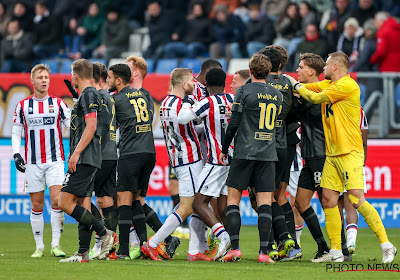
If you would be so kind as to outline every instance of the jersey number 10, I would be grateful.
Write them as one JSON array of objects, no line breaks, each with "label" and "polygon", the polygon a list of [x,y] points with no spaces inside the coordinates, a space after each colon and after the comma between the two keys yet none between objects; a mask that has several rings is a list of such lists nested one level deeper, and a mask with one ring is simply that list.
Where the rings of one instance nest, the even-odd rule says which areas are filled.
[{"label": "jersey number 10", "polygon": [[275,124],[275,120],[277,111],[277,108],[275,104],[271,103],[267,106],[266,103],[259,103],[260,110],[259,129],[264,129],[264,127],[270,130],[274,129]]}]

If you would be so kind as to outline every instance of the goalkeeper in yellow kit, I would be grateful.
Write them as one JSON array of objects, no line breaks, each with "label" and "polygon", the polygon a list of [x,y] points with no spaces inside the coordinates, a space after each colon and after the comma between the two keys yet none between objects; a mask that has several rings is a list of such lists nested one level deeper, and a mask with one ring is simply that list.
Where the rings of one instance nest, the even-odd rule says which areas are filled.
[{"label": "goalkeeper in yellow kit", "polygon": [[383,253],[382,263],[392,263],[396,254],[396,249],[389,241],[384,227],[378,213],[372,205],[367,202],[364,196],[364,177],[363,173],[364,157],[363,144],[359,127],[360,121],[360,89],[358,85],[348,74],[349,61],[348,56],[342,53],[336,52],[329,55],[324,70],[326,80],[320,82],[308,84],[301,84],[291,77],[293,88],[304,98],[314,104],[322,104],[322,118],[326,142],[326,159],[321,179],[322,195],[322,204],[326,218],[326,227],[331,244],[330,253],[321,257],[320,262],[331,261],[341,263],[344,259],[341,249],[341,219],[338,207],[338,196],[346,188],[351,202],[364,218],[367,224],[380,240]]}]

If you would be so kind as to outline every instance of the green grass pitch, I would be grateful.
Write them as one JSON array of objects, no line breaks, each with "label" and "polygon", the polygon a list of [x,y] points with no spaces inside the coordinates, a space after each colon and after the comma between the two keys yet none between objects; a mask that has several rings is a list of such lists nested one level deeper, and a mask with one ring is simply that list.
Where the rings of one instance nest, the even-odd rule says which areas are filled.
[{"label": "green grass pitch", "polygon": [[[188,245],[188,240],[183,240],[173,260],[167,261],[155,262],[148,260],[134,260],[92,261],[88,264],[68,263],[58,263],[59,259],[50,256],[51,230],[49,223],[45,225],[44,237],[46,248],[44,257],[40,259],[33,259],[29,256],[34,252],[35,247],[30,224],[0,223],[0,279],[50,279],[54,280],[69,279],[142,279],[173,279],[177,280],[186,279],[292,279],[380,279],[400,279],[400,273],[392,272],[344,272],[338,273],[326,272],[326,264],[314,264],[310,262],[316,250],[316,246],[307,228],[303,230],[301,241],[304,255],[302,259],[286,263],[281,262],[273,265],[257,263],[259,241],[257,227],[242,227],[240,244],[242,252],[242,261],[237,263],[199,262],[187,262],[186,257]],[[368,264],[376,264],[381,261],[382,255],[378,240],[369,229],[359,229],[357,244],[357,250],[352,263],[361,264],[366,268]],[[77,225],[67,224],[61,239],[61,246],[68,255],[73,254],[78,248]],[[387,231],[390,239],[395,245],[400,250],[400,229],[388,229]],[[394,263],[399,267],[400,257],[396,256]],[[154,233],[149,229],[149,235]]]}]

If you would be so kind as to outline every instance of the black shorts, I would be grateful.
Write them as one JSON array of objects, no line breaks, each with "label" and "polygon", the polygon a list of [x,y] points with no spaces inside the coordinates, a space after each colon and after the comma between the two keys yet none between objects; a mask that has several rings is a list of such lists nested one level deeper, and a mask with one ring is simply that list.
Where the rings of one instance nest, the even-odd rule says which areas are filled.
[{"label": "black shorts", "polygon": [[305,164],[302,169],[300,175],[298,183],[298,187],[301,188],[307,189],[312,191],[316,191],[320,186],[321,178],[324,165],[325,161],[325,157],[319,157],[321,158],[317,158],[306,160],[305,159]]},{"label": "black shorts", "polygon": [[234,158],[231,163],[226,185],[240,190],[246,190],[248,186],[255,186],[255,192],[273,192],[275,189],[275,171],[274,162],[253,160],[237,159]]},{"label": "black shorts", "polygon": [[94,167],[90,165],[82,164],[76,164],[76,172],[73,173],[67,172],[64,181],[61,191],[64,192],[70,193],[79,197],[91,197],[94,186],[94,181],[95,175],[98,169],[98,168]]},{"label": "black shorts", "polygon": [[116,175],[117,161],[115,160],[103,160],[102,163],[101,169],[100,169],[96,172],[94,184],[94,190],[96,197],[101,197],[108,196],[113,197],[115,193],[116,187]]},{"label": "black shorts", "polygon": [[169,162],[169,180],[177,180],[177,179],[174,167],[173,168]]},{"label": "black shorts", "polygon": [[118,174],[117,185],[116,192],[129,191],[135,193],[141,190],[140,196],[146,197],[148,187],[149,179],[155,165],[156,159],[155,154],[141,154],[137,155],[133,155],[122,159],[119,159],[117,168]]},{"label": "black shorts", "polygon": [[278,160],[279,161],[275,162],[275,188],[278,188],[280,184],[280,182],[284,181],[284,175],[287,159],[287,149],[280,148],[276,149]]},{"label": "black shorts", "polygon": [[290,172],[291,167],[296,154],[296,145],[288,145],[287,148],[287,156],[286,165],[284,169],[283,179],[282,181],[288,184],[289,184]]}]

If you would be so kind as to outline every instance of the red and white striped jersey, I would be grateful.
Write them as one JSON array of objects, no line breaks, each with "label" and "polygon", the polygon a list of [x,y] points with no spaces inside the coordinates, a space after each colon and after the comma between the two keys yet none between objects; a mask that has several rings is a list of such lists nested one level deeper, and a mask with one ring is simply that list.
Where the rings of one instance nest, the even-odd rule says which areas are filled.
[{"label": "red and white striped jersey", "polygon": [[194,80],[194,87],[193,94],[192,96],[195,101],[199,101],[203,100],[206,96],[206,87],[195,79]]},{"label": "red and white striped jersey", "polygon": [[365,112],[364,113],[362,106],[361,108],[360,124],[360,129],[363,130],[368,130],[368,125],[367,118]]},{"label": "red and white striped jersey", "polygon": [[173,95],[169,95],[161,102],[160,113],[160,118],[163,128],[164,136],[171,165],[175,167],[181,166],[196,162],[202,159],[200,149],[199,139],[195,131],[194,124],[192,121],[185,125],[179,125],[177,117],[182,105],[182,100],[180,97]]},{"label": "red and white striped jersey", "polygon": [[231,118],[230,109],[233,102],[234,96],[233,94],[227,94],[223,93],[221,94],[216,94],[210,97],[207,97],[198,103],[194,105],[192,109],[196,116],[204,120],[204,128],[206,137],[206,141],[208,153],[208,158],[207,162],[211,164],[220,165],[219,159],[219,155],[221,152],[222,146],[225,136],[226,129]]},{"label": "red and white striped jersey", "polygon": [[70,124],[70,118],[71,114],[69,109],[65,102],[60,98],[49,95],[43,99],[37,99],[33,95],[20,101],[17,105],[14,114],[13,122],[17,125],[23,125],[25,132],[25,159],[28,164],[36,164],[60,161],[64,161],[64,152],[62,142],[62,138],[61,121],[69,128]]}]

